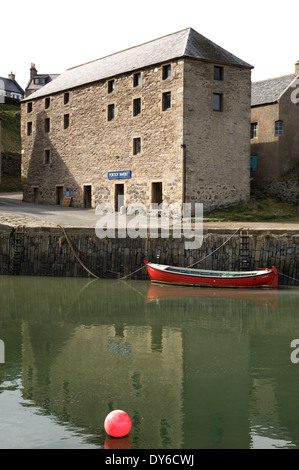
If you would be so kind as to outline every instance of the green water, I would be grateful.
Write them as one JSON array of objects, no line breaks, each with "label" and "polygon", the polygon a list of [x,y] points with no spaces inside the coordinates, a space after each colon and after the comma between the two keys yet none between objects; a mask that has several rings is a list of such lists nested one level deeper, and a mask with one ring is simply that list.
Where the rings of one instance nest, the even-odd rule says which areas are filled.
[{"label": "green water", "polygon": [[[68,448],[197,449],[299,448],[299,363],[291,361],[291,340],[299,338],[299,287],[288,287],[270,290],[209,289],[156,286],[144,281],[129,281],[15,277],[0,277],[0,336],[5,348],[5,362],[0,364],[0,448]],[[104,418],[112,409],[124,409],[132,418],[132,430],[127,438],[110,440],[104,429]]]}]

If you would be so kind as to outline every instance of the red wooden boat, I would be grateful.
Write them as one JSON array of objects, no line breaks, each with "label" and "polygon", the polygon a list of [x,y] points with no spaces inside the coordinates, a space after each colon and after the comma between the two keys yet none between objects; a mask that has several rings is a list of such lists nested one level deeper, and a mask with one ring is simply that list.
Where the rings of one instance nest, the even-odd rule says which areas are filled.
[{"label": "red wooden boat", "polygon": [[151,263],[147,261],[144,261],[150,278],[152,282],[180,285],[216,287],[278,287],[278,276],[277,269],[273,266],[272,268],[258,269],[254,271],[241,271],[237,272],[231,271],[212,271],[192,268],[176,267],[165,265]]}]

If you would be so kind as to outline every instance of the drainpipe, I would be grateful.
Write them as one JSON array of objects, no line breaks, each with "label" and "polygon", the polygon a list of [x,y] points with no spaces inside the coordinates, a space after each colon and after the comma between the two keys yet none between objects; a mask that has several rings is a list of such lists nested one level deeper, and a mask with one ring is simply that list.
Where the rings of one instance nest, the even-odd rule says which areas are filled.
[{"label": "drainpipe", "polygon": [[181,145],[182,151],[182,205],[185,201],[186,195],[186,145],[184,144]]}]

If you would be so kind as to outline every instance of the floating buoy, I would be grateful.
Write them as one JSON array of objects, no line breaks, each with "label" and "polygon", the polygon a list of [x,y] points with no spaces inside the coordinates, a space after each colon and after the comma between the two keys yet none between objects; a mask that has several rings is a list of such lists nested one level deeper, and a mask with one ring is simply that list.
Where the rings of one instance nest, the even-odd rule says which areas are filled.
[{"label": "floating buoy", "polygon": [[104,426],[107,434],[113,437],[124,437],[130,432],[131,428],[131,420],[129,416],[125,411],[121,410],[114,410],[107,415],[104,422]]}]

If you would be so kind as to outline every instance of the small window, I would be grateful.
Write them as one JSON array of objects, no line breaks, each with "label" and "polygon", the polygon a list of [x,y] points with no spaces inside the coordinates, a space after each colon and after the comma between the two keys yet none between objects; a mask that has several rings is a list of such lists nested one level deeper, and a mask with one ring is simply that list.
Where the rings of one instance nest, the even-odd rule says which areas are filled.
[{"label": "small window", "polygon": [[70,128],[69,127],[69,114],[65,114],[64,117],[64,129]]},{"label": "small window", "polygon": [[222,72],[224,72],[224,68],[220,66],[214,66],[214,80],[223,80],[224,73]]},{"label": "small window", "polygon": [[276,121],[275,124],[275,136],[281,136],[283,132],[283,122],[281,121]]},{"label": "small window", "polygon": [[45,109],[48,109],[50,106],[50,98],[48,97],[49,98],[45,98]]},{"label": "small window", "polygon": [[141,153],[141,138],[134,138],[133,141],[133,155],[136,155]]},{"label": "small window", "polygon": [[141,98],[138,98],[133,100],[133,116],[136,116],[141,114]]},{"label": "small window", "polygon": [[164,111],[171,108],[171,92],[164,92],[162,96],[162,110]]},{"label": "small window", "polygon": [[45,132],[48,133],[50,132],[50,118],[46,118],[45,121]]},{"label": "small window", "polygon": [[44,155],[44,163],[46,164],[50,164],[50,150],[48,149],[46,149]]},{"label": "small window", "polygon": [[136,87],[140,85],[141,85],[141,74],[140,72],[133,74],[133,86]]},{"label": "small window", "polygon": [[216,111],[222,111],[223,107],[223,98],[222,94],[214,93],[213,96],[213,110]]},{"label": "small window", "polygon": [[32,102],[31,102],[27,104],[27,113],[31,113],[33,108],[32,107]]},{"label": "small window", "polygon": [[168,65],[163,66],[162,77],[163,80],[167,80],[166,79],[171,77],[171,66],[170,64],[166,64]]},{"label": "small window", "polygon": [[251,139],[257,138],[258,134],[258,124],[256,121],[255,123],[251,123]]},{"label": "small window", "polygon": [[114,104],[110,104],[109,106],[108,104],[108,110],[107,117],[108,121],[110,121],[114,120],[115,114],[115,108]]},{"label": "small window", "polygon": [[69,92],[65,92],[67,93],[64,93],[64,103],[65,105],[69,103]]},{"label": "small window", "polygon": [[108,93],[112,93],[114,91],[115,87],[115,81],[113,80],[109,80],[108,83]]},{"label": "small window", "polygon": [[27,134],[28,136],[32,135],[32,122],[28,122],[27,125]]}]

